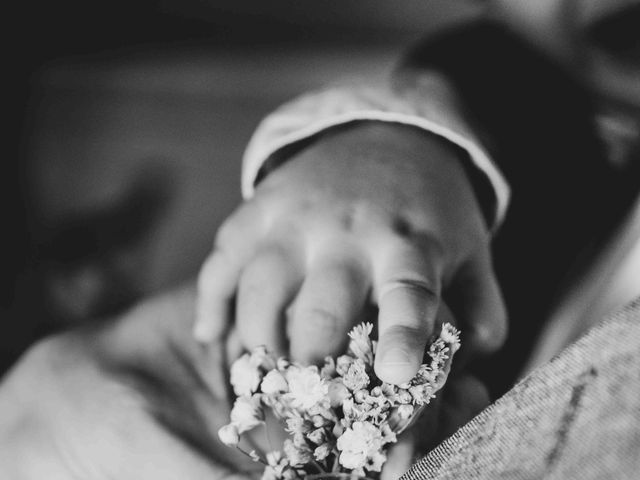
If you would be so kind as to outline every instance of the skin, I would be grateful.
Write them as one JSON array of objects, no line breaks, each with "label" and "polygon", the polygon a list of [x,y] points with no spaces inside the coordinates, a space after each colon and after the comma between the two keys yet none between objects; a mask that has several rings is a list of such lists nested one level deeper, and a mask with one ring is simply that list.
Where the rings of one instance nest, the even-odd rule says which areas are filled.
[{"label": "skin", "polygon": [[9,480],[52,479],[203,479],[247,479],[249,474],[239,472],[255,470],[256,466],[219,442],[214,432],[228,420],[229,410],[215,348],[205,352],[182,331],[193,317],[193,294],[189,289],[149,301],[118,320],[52,337],[36,345],[25,355],[4,380],[0,392],[0,478]]},{"label": "skin", "polygon": [[[120,480],[204,479],[219,480],[248,480],[259,477],[262,468],[234,449],[222,445],[217,438],[217,430],[229,420],[229,409],[221,344],[204,348],[192,339],[188,327],[194,317],[195,289],[184,288],[147,301],[120,318],[57,335],[35,345],[17,364],[0,385],[0,480],[70,479],[97,480],[116,478]],[[471,376],[452,379],[448,391],[430,405],[419,428],[429,425],[429,435],[407,433],[391,455],[382,479],[391,480],[407,469],[414,456],[414,437],[434,442],[466,421],[488,402],[486,392]],[[272,448],[254,438],[248,440],[264,453]]]},{"label": "skin", "polygon": [[506,332],[506,314],[491,265],[490,236],[457,152],[440,138],[406,126],[371,122],[350,126],[328,133],[268,175],[258,186],[253,198],[239,207],[219,230],[214,249],[201,270],[198,285],[198,315],[194,335],[204,344],[221,340],[230,324],[237,350],[263,345],[304,362],[319,362],[324,356],[339,354],[344,349],[347,332],[376,306],[379,343],[375,368],[380,379],[397,384],[407,381],[417,373],[428,338],[435,332],[443,293],[451,292],[464,307],[456,312],[468,353],[490,353],[502,345]]}]

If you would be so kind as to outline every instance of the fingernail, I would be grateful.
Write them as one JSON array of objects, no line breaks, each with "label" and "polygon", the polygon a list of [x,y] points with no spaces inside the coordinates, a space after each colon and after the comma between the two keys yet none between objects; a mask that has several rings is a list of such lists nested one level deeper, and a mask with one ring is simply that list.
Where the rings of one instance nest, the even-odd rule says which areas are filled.
[{"label": "fingernail", "polygon": [[400,348],[391,348],[385,352],[382,356],[381,361],[384,365],[392,366],[399,365],[397,366],[405,365],[409,365],[410,361],[408,354],[406,351]]}]

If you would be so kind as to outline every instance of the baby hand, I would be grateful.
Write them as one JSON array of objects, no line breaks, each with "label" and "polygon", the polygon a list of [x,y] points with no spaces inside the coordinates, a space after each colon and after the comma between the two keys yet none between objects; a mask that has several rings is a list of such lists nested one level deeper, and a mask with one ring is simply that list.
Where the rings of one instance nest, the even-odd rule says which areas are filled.
[{"label": "baby hand", "polygon": [[410,380],[418,370],[427,341],[435,329],[442,292],[455,294],[454,312],[461,327],[464,345],[477,352],[491,352],[501,345],[506,335],[506,316],[501,296],[492,270],[488,230],[456,150],[440,138],[407,126],[370,122],[347,127],[324,135],[271,173],[260,183],[253,198],[245,203],[219,228],[214,250],[200,271],[197,317],[193,334],[204,344],[221,338],[231,320],[245,349],[263,344],[298,361],[317,362],[326,356],[342,353],[349,331],[372,303],[379,308],[376,372],[381,379],[395,384]]}]

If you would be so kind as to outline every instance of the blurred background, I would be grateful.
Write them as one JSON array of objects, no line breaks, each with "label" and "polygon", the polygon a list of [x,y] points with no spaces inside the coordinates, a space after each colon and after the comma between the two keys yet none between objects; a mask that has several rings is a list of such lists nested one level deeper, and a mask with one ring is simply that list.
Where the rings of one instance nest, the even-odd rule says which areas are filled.
[{"label": "blurred background", "polygon": [[0,362],[5,368],[34,338],[83,319],[113,314],[142,297],[193,278],[209,250],[217,227],[240,201],[239,186],[242,150],[260,119],[278,105],[300,93],[326,84],[384,77],[407,46],[428,31],[476,14],[478,5],[460,0],[341,1],[253,0],[193,0],[83,1],[64,0],[56,2],[27,1],[11,7],[6,17],[12,25],[6,80],[9,150],[2,172],[6,229],[3,240],[2,326],[0,332]]}]

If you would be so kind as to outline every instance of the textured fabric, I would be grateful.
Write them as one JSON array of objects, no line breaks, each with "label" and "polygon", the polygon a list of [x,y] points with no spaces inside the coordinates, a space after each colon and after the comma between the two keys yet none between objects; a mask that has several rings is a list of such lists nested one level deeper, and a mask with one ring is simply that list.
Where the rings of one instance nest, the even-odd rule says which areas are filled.
[{"label": "textured fabric", "polygon": [[312,137],[330,128],[356,121],[378,121],[404,124],[419,128],[444,138],[466,151],[471,161],[486,177],[493,189],[495,197],[495,210],[491,216],[493,230],[497,227],[505,216],[509,200],[509,187],[503,177],[474,136],[471,129],[463,120],[453,92],[443,77],[435,72],[421,72],[419,80],[419,89],[396,90],[389,87],[373,87],[333,88],[305,95],[285,105],[263,120],[247,147],[243,161],[242,191],[245,198],[251,197],[260,168],[270,157],[288,146]]},{"label": "textured fabric", "polygon": [[401,480],[532,479],[640,479],[640,298],[625,309],[601,323],[551,361],[537,369],[496,402],[415,465]]}]

